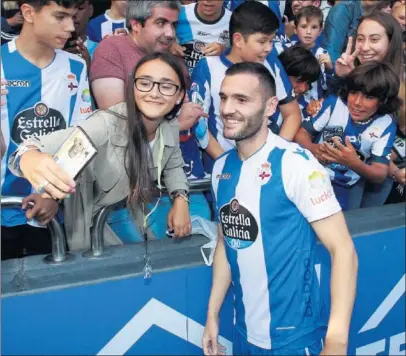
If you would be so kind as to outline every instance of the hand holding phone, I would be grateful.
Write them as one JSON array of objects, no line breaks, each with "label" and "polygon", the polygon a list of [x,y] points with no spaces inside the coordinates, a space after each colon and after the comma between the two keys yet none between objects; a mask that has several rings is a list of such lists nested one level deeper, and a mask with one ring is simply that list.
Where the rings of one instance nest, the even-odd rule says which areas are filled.
[{"label": "hand holding phone", "polygon": [[74,130],[62,144],[58,150],[53,156],[53,158],[58,165],[64,170],[75,180],[81,172],[90,162],[97,153],[97,149],[83,129],[77,126]]}]

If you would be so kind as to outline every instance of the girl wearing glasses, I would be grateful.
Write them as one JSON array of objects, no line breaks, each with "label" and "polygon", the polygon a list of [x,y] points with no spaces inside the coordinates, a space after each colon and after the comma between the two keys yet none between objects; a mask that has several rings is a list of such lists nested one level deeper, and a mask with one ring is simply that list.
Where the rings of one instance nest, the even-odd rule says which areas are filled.
[{"label": "girl wearing glasses", "polygon": [[[80,125],[88,135],[98,150],[98,154],[75,181],[53,161],[52,156],[73,129],[62,130],[43,137],[32,138],[22,144],[10,160],[10,167],[16,174],[23,175],[37,190],[48,193],[52,198],[63,199],[66,234],[70,249],[82,249],[90,246],[90,229],[94,214],[102,208],[120,201],[128,197],[140,227],[145,229],[144,219],[148,212],[146,203],[150,202],[155,183],[160,187],[162,181],[174,202],[168,216],[168,230],[174,230],[174,237],[182,237],[188,235],[191,229],[188,200],[188,182],[183,169],[184,163],[179,145],[179,130],[177,121],[173,119],[181,106],[185,95],[185,81],[181,65],[176,58],[169,54],[155,53],[143,57],[136,66],[127,91],[127,100],[106,110],[96,112]],[[124,243],[106,227],[105,232],[105,244],[110,245]]]}]

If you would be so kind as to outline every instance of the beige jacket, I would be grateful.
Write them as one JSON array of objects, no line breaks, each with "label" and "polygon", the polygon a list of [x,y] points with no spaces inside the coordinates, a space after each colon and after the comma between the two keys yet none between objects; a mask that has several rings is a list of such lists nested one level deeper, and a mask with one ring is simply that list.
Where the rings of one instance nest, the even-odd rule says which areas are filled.
[{"label": "beige jacket", "polygon": [[[119,103],[109,109],[123,116],[119,117],[108,111],[98,111],[79,125],[84,129],[98,150],[98,154],[80,175],[76,182],[76,193],[69,198],[64,200],[64,211],[65,227],[69,248],[73,250],[90,248],[90,230],[93,218],[100,209],[125,199],[129,194],[129,179],[124,166],[124,160],[127,142],[127,132],[126,103]],[[168,121],[164,120],[161,124],[164,141],[164,151],[162,161],[162,181],[169,193],[177,189],[183,189],[188,190],[188,181],[183,170],[184,163],[179,145],[179,129],[177,120]],[[65,139],[72,132],[73,128],[69,128],[39,138],[38,142],[30,140],[30,144],[35,144],[43,152],[54,154]],[[156,141],[153,151],[153,163],[150,159],[149,167],[152,179],[157,180],[158,168],[157,160],[159,155],[159,130],[157,130]],[[104,235],[106,245],[122,244],[106,224]],[[136,217],[138,225],[142,225],[142,214],[140,210]],[[13,158],[9,162],[10,169],[15,170]]]}]

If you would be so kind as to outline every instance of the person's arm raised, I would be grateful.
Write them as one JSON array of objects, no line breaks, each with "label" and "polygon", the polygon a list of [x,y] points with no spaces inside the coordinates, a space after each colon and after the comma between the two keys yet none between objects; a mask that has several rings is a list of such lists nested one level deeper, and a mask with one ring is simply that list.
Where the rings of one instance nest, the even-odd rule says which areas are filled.
[{"label": "person's arm raised", "polygon": [[301,125],[302,120],[299,106],[296,100],[290,102],[282,105],[280,105],[280,109],[283,119],[281,130],[279,135],[285,139],[289,141],[293,140]]}]

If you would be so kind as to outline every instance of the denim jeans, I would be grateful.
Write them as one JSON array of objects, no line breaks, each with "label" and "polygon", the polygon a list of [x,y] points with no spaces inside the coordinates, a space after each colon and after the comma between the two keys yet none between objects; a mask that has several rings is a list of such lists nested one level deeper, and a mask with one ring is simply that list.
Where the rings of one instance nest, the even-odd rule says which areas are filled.
[{"label": "denim jeans", "polygon": [[[107,221],[110,227],[113,231],[121,240],[124,244],[129,243],[134,243],[143,241],[139,229],[130,213],[125,207],[124,208],[111,212]],[[157,239],[162,239],[166,237],[167,223],[167,217],[172,205],[168,196],[163,196],[160,201],[156,209],[150,216],[148,219],[148,225]],[[190,193],[190,216],[196,215],[209,220],[211,213],[209,205],[202,192]],[[155,205],[155,202],[148,204],[148,209],[152,210]]]}]

